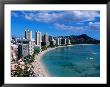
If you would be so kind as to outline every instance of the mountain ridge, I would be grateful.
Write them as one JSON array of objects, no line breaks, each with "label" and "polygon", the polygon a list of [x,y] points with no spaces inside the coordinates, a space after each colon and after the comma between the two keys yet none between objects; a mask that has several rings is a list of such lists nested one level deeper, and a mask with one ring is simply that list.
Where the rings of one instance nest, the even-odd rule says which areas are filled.
[{"label": "mountain ridge", "polygon": [[58,36],[62,38],[67,38],[71,40],[69,41],[73,44],[99,44],[100,42],[100,40],[97,40],[85,34],[80,34],[82,35],[77,35],[63,36]]}]

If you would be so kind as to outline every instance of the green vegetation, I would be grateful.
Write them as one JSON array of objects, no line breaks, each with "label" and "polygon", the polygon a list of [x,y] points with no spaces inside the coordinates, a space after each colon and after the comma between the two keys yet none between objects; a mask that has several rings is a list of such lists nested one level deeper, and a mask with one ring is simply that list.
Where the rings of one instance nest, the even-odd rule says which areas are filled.
[{"label": "green vegetation", "polygon": [[[11,76],[14,77],[28,77],[32,76],[33,78],[34,74],[34,73],[32,69],[33,67],[32,62],[34,62],[35,58],[35,54],[38,54],[40,52],[40,48],[35,48],[34,51],[35,52],[31,55],[27,55],[26,57],[22,57],[22,59],[25,64],[23,67],[24,67],[24,69],[21,67],[22,65],[21,66],[19,62],[16,63],[18,64],[16,68],[16,70],[12,71],[11,72]],[[20,55],[20,59],[21,57],[23,55]]]},{"label": "green vegetation", "polygon": [[72,35],[70,38],[71,43],[74,44],[99,44],[100,42],[100,40],[97,40],[90,37],[85,34],[81,34],[83,35],[76,36]]},{"label": "green vegetation", "polygon": [[41,47],[42,51],[47,50],[47,46],[45,45]]},{"label": "green vegetation", "polygon": [[39,47],[35,47],[34,49],[34,53],[37,54],[40,52],[40,48]]},{"label": "green vegetation", "polygon": [[55,46],[56,45],[51,45],[48,47],[54,48]]},{"label": "green vegetation", "polygon": [[[33,65],[30,63],[34,62],[35,58],[35,54],[31,55],[29,55],[23,58],[23,60],[25,63],[25,65],[23,65],[24,69],[20,67],[20,66],[19,62],[15,71],[11,71],[11,76],[14,77],[27,77],[34,76],[34,74],[33,69],[32,71]],[[21,64],[21,66],[22,66],[22,65]]]},{"label": "green vegetation", "polygon": [[26,66],[25,67],[23,70],[20,66],[19,68],[19,64],[16,69],[16,71],[12,71],[11,76],[14,77],[27,77],[34,76],[34,72],[32,71],[30,67]]},{"label": "green vegetation", "polygon": [[[24,69],[22,68],[19,62],[17,62],[18,66],[17,64],[16,70],[12,71],[11,72],[11,76],[14,77],[27,77],[34,76],[34,73],[32,69],[33,67],[32,62],[34,62],[35,58],[35,54],[38,54],[39,53],[41,49],[39,47],[35,47],[34,49],[34,53],[32,55],[28,55],[24,57],[22,57],[22,52],[20,51],[23,51],[19,49],[20,53],[19,51],[20,55],[19,53],[19,58],[23,58],[22,59],[25,64],[26,65],[22,67],[24,67]],[[48,48],[45,46],[43,46],[42,49],[45,50]],[[18,60],[19,60],[19,59],[18,58]]]},{"label": "green vegetation", "polygon": [[31,55],[29,55],[25,57],[24,56],[24,61],[26,64],[30,64],[30,63],[34,62],[35,58],[35,54]]},{"label": "green vegetation", "polygon": [[75,44],[77,42],[74,40],[70,40],[70,43]]}]

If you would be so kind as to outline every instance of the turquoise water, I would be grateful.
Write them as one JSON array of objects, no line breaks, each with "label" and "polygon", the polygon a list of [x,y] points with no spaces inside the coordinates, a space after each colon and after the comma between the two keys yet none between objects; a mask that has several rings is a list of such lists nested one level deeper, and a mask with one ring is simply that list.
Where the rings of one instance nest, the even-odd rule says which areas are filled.
[{"label": "turquoise water", "polygon": [[76,46],[72,46],[66,47],[58,48],[54,50],[48,52],[44,55],[43,56],[42,60],[41,61],[44,65],[48,72],[49,72],[50,76],[55,77],[99,77],[100,75],[100,45],[74,45]]}]

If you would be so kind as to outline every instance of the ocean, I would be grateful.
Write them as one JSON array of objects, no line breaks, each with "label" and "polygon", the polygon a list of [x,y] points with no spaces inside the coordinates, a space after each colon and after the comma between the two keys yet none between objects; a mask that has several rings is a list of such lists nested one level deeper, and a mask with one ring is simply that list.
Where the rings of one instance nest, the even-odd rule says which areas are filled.
[{"label": "ocean", "polygon": [[57,48],[44,54],[42,58],[41,57],[41,61],[45,68],[48,72],[51,77],[100,77],[100,45],[94,45],[90,44],[92,45],[77,45],[65,47]]}]

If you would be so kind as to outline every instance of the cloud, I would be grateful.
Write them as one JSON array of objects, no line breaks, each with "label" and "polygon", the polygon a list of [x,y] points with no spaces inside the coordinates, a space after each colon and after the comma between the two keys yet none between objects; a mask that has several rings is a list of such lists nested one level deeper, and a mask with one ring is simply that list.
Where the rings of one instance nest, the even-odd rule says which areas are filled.
[{"label": "cloud", "polygon": [[28,12],[28,13],[24,11],[22,12],[21,12],[23,17],[28,20],[33,20],[34,16],[35,16],[33,12]]},{"label": "cloud", "polygon": [[90,29],[100,29],[100,22],[89,22],[88,26],[89,26]]},{"label": "cloud", "polygon": [[35,21],[49,23],[50,22],[54,22],[61,18],[63,15],[63,14],[50,13],[50,11],[39,11],[31,12],[27,12],[23,11],[22,13],[24,18],[28,20],[31,20]]},{"label": "cloud", "polygon": [[63,24],[55,23],[54,25],[56,29],[69,31],[72,32],[70,31],[74,32],[79,31],[77,32],[82,32],[84,30],[83,27],[73,26],[68,26]]},{"label": "cloud", "polygon": [[44,12],[46,13],[39,13],[37,14],[35,19],[36,21],[45,22],[54,22],[61,18],[63,15],[63,14],[50,13]]},{"label": "cloud", "polygon": [[[23,17],[28,20],[31,20],[39,22],[51,23],[55,22],[54,23],[59,21],[60,20],[62,22],[78,22],[87,21],[91,21],[95,20],[96,17],[100,17],[100,15],[99,11],[87,11],[83,10],[85,11],[81,11],[77,10],[79,11],[75,10],[77,11],[20,11],[22,16]],[[14,14],[16,15],[15,12]]]},{"label": "cloud", "polygon": [[18,17],[18,14],[15,12],[11,12],[11,16]]},{"label": "cloud", "polygon": [[57,30],[63,30],[69,32],[77,33],[81,33],[93,31],[97,31],[98,30],[99,32],[100,28],[100,22],[89,22],[88,25],[78,26],[67,25],[59,23],[55,23],[54,26]]},{"label": "cloud", "polygon": [[96,17],[100,17],[100,15],[99,11],[92,11],[88,10],[90,11],[67,11],[67,15],[69,15],[66,17],[72,17],[70,18],[72,22],[73,21],[81,21],[79,22],[84,21],[90,21],[95,20]]}]

